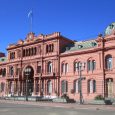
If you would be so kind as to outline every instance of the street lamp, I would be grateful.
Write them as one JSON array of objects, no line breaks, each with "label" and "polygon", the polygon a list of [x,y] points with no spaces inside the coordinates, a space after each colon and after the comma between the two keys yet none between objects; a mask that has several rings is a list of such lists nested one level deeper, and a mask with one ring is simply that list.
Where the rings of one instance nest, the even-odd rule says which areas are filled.
[{"label": "street lamp", "polygon": [[83,104],[83,100],[82,89],[82,80],[85,80],[85,77],[82,77],[81,71],[82,72],[85,68],[85,64],[87,63],[84,63],[78,62],[77,66],[79,77],[78,82],[79,80],[79,85],[80,99],[80,104]]},{"label": "street lamp", "polygon": [[27,68],[25,69],[26,81],[26,101],[28,101],[28,78],[30,74],[31,70],[31,68]]}]

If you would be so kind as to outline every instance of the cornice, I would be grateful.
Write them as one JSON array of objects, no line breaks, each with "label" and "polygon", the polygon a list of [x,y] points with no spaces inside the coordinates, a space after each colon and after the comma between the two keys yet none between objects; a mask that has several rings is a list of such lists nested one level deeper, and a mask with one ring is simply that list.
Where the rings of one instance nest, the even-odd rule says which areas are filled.
[{"label": "cornice", "polygon": [[[60,32],[54,32],[54,33],[46,35],[41,34],[37,36],[36,35],[35,37],[33,33],[29,33],[24,41],[23,40],[19,40],[18,43],[9,45],[9,47],[5,49],[9,50],[22,47],[35,44],[48,41],[53,39],[57,39],[57,38],[61,37]],[[32,37],[29,36],[33,35],[32,36]]]},{"label": "cornice", "polygon": [[71,52],[61,53],[60,57],[69,56],[82,54],[90,53],[100,51],[103,49],[101,48],[97,48],[93,49],[82,50]]}]

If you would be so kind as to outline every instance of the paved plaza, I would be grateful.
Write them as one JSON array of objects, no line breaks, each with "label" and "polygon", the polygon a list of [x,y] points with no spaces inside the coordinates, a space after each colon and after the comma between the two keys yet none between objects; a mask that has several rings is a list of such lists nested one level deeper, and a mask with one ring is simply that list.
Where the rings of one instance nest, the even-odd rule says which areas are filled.
[{"label": "paved plaza", "polygon": [[31,102],[15,101],[11,101],[1,100],[0,103],[0,115],[43,115],[47,114],[48,115],[66,115],[64,114],[69,115],[98,115],[96,114],[101,115],[110,115],[108,114],[114,115],[115,113],[115,106],[113,105],[86,105],[70,104],[58,103],[42,102]]}]

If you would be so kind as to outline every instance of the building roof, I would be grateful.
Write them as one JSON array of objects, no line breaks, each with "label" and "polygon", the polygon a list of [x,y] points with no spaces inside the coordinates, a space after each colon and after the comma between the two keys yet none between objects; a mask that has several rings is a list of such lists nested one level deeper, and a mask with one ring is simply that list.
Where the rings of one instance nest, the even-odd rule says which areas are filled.
[{"label": "building roof", "polygon": [[7,60],[7,58],[5,57],[1,57],[0,59],[0,63],[6,62]]},{"label": "building roof", "polygon": [[1,52],[0,53],[0,57],[4,57],[5,55],[5,53]]},{"label": "building roof", "polygon": [[109,35],[112,34],[115,29],[115,22],[112,23],[108,26],[107,27],[105,31],[105,35]]},{"label": "building roof", "polygon": [[74,42],[74,44],[70,44],[65,47],[63,51],[64,52],[68,52],[80,50],[91,48],[96,47],[97,46],[97,42],[94,40],[87,40],[89,41],[84,41]]}]

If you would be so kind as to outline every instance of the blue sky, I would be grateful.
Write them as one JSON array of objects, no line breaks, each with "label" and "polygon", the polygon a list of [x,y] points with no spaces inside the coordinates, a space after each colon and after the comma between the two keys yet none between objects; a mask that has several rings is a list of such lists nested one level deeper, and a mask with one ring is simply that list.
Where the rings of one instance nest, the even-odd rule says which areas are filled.
[{"label": "blue sky", "polygon": [[33,32],[37,35],[42,33],[45,34],[49,34],[55,32],[61,32],[62,35],[67,37],[73,40],[79,40],[77,41],[84,40],[94,38],[100,33],[103,33],[105,29],[110,23],[115,22],[115,13],[114,15],[115,7],[115,0],[0,0],[0,52],[5,52],[6,54],[6,49],[8,45],[8,44],[15,43],[20,39],[25,39],[26,35],[30,31],[29,27],[29,23],[28,14],[31,9],[33,9]]}]

